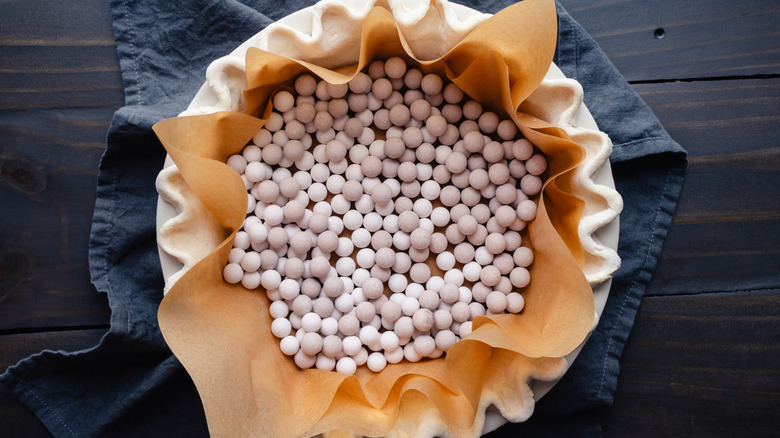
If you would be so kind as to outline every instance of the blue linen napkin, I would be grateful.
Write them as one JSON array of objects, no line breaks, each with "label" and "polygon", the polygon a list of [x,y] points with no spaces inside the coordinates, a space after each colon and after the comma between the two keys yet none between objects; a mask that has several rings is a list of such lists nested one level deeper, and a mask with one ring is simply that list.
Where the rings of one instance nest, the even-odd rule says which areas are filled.
[{"label": "blue linen napkin", "polygon": [[[155,239],[155,216],[157,196],[153,183],[166,155],[150,126],[184,110],[202,83],[207,65],[274,21],[315,1],[213,0],[170,2],[165,0],[110,1],[127,104],[114,115],[100,169],[89,256],[92,279],[99,292],[107,293],[112,313],[110,330],[95,348],[72,353],[44,351],[20,362],[0,376],[0,380],[58,437],[208,436],[208,431],[197,391],[185,370],[167,348],[159,330],[156,315],[163,285]],[[621,217],[619,252],[624,263],[614,277],[610,296],[598,327],[565,377],[537,405],[535,415],[526,423],[505,425],[488,436],[531,434],[535,436],[601,436],[597,410],[610,404],[616,388],[620,354],[630,331],[639,302],[655,268],[676,204],[686,167],[686,152],[674,142],[585,31],[558,5],[559,39],[555,62],[567,76],[580,81],[585,91],[585,102],[602,130],[611,136],[614,146],[612,161],[615,183],[626,204]],[[513,3],[507,0],[484,2],[470,0],[458,2],[492,14]]]}]

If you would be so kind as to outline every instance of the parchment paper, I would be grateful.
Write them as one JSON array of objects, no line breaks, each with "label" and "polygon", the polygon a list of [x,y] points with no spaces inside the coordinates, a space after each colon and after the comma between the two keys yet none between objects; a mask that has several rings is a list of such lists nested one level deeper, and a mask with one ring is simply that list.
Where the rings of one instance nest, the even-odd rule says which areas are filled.
[{"label": "parchment paper", "polygon": [[[594,316],[592,291],[582,272],[583,252],[577,232],[584,202],[570,194],[572,169],[584,158],[584,152],[564,131],[517,109],[543,78],[551,62],[556,42],[556,15],[553,1],[527,0],[503,10],[479,26],[449,53],[437,60],[418,61],[407,50],[388,10],[376,6],[365,19],[359,64],[334,70],[250,48],[247,54],[247,114],[228,112],[163,120],[154,130],[191,188],[228,237],[174,285],[161,304],[158,317],[165,340],[193,378],[201,397],[212,436],[305,436],[341,430],[360,435],[429,436],[446,433],[455,436],[479,436],[486,405],[494,402],[511,421],[523,421],[533,410],[533,395],[526,385],[530,378],[554,379],[566,370],[564,356],[582,342],[591,328]],[[401,55],[424,71],[443,74],[486,107],[513,118],[524,135],[549,158],[537,218],[529,224],[523,239],[535,252],[530,285],[522,290],[527,306],[521,314],[477,317],[472,334],[458,343],[441,359],[391,365],[378,374],[361,367],[354,377],[318,370],[301,370],[278,349],[278,340],[270,332],[269,300],[262,289],[250,290],[223,282],[221,274],[236,231],[240,228],[246,212],[246,190],[239,176],[224,163],[229,155],[239,152],[262,126],[269,109],[269,99],[277,89],[288,89],[297,75],[309,71],[331,82],[344,83],[373,60]]]}]

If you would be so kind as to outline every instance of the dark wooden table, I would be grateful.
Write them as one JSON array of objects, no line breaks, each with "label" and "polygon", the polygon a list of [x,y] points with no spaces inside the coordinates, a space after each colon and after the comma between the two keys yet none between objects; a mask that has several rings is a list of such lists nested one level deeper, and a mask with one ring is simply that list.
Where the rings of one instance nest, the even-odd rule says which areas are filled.
[{"label": "dark wooden table", "polygon": [[[613,406],[602,411],[605,436],[777,436],[780,432],[780,146],[780,6],[776,0],[741,1],[615,0],[563,0],[569,12],[588,30],[639,94],[647,101],[670,133],[690,154],[690,165],[677,212],[657,270],[647,290],[622,357],[619,385]],[[108,328],[110,314],[105,295],[97,293],[88,278],[87,249],[98,165],[112,113],[123,104],[123,92],[107,1],[8,0],[0,2],[0,372],[23,358],[44,349],[75,350],[94,346]],[[29,411],[0,386],[0,436],[48,436],[48,432]]]}]

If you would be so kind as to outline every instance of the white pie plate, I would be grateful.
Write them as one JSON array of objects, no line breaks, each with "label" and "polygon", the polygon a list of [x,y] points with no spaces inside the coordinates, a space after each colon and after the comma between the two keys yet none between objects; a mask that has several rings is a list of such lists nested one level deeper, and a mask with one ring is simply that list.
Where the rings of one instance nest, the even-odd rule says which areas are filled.
[{"label": "white pie plate", "polygon": [[[307,7],[291,14],[278,21],[303,32],[309,32],[311,28],[312,7]],[[619,231],[619,216],[595,232],[596,237],[605,247],[617,250]],[[188,110],[214,106],[217,102],[217,97],[205,82],[189,105]],[[603,312],[610,290],[611,278],[593,287],[595,313],[600,317]],[[184,267],[180,261],[158,247],[163,275],[167,279]],[[177,213],[173,206],[158,197],[156,221],[158,230],[166,221],[175,217]],[[598,131],[598,126],[587,108],[582,103],[575,120],[575,127]],[[507,422],[497,410],[487,409],[483,434],[494,430]],[[609,161],[607,159],[594,178],[595,183],[614,189],[614,182]],[[548,381],[540,381],[532,380],[530,386],[537,401],[553,388],[558,380]],[[248,49],[254,46],[263,30],[235,49],[230,55],[243,57]],[[459,4],[450,2],[459,19],[463,20],[474,14],[481,12]],[[564,78],[565,76],[555,64],[552,64],[545,78],[551,79]],[[587,341],[587,337],[575,350],[565,356],[570,367]],[[346,5],[362,5],[365,1],[357,0],[343,0]],[[406,3],[414,7],[420,0],[407,0]],[[173,163],[169,156],[165,160],[164,168],[169,166]]]}]

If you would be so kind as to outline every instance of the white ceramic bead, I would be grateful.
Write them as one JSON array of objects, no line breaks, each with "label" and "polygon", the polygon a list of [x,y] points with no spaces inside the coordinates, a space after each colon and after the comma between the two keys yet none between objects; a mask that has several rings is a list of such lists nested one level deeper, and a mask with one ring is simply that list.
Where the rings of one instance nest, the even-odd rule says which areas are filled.
[{"label": "white ceramic bead", "polygon": [[342,233],[344,229],[343,221],[340,217],[334,216],[328,217],[328,230],[338,235]]},{"label": "white ceramic bead", "polygon": [[489,310],[494,313],[502,313],[506,309],[507,305],[507,299],[505,294],[499,291],[495,291],[488,294],[486,300],[486,304]]},{"label": "white ceramic bead", "polygon": [[359,200],[354,203],[355,209],[364,214],[371,212],[374,208],[375,205],[370,195],[364,193]]},{"label": "white ceramic bead", "polygon": [[379,331],[374,327],[370,325],[366,325],[361,328],[358,335],[359,339],[362,344],[367,346],[372,349],[379,346],[381,336]]},{"label": "white ceramic bead", "polygon": [[353,231],[361,227],[363,224],[364,219],[362,214],[356,210],[350,210],[345,212],[343,218],[344,225],[346,229]]},{"label": "white ceramic bead", "polygon": [[524,267],[517,266],[510,273],[509,279],[514,287],[518,288],[522,288],[527,286],[530,282],[530,275],[527,269]]},{"label": "white ceramic bead", "polygon": [[361,366],[365,364],[366,364],[368,357],[368,353],[366,349],[365,348],[361,348],[359,352],[353,356],[351,357],[354,359],[357,366]]},{"label": "white ceramic bead", "polygon": [[415,298],[407,296],[401,304],[402,311],[404,315],[408,316],[412,316],[420,308],[419,301]]},{"label": "white ceramic bead", "polygon": [[428,218],[431,213],[433,208],[430,200],[425,198],[420,198],[415,200],[413,206],[413,211],[421,218]]},{"label": "white ceramic bead", "polygon": [[403,315],[395,322],[394,329],[395,332],[401,339],[411,337],[415,330],[412,320],[411,316]]},{"label": "white ceramic bead", "polygon": [[334,335],[338,333],[338,320],[333,317],[329,316],[324,318],[323,318],[321,322],[320,333],[325,336]]},{"label": "white ceramic bead", "polygon": [[299,352],[300,348],[300,344],[298,340],[295,336],[287,336],[282,338],[280,342],[280,350],[286,355],[290,356],[294,355]]},{"label": "white ceramic bead", "polygon": [[396,292],[402,292],[407,288],[408,284],[406,276],[402,274],[397,273],[391,275],[388,281],[388,287],[391,291]]},{"label": "white ceramic bead", "polygon": [[290,335],[292,328],[290,321],[286,318],[275,318],[271,325],[271,330],[274,336],[280,339]]},{"label": "white ceramic bead", "polygon": [[346,336],[342,341],[342,348],[344,353],[350,356],[353,356],[359,353],[362,348],[362,343],[360,339],[356,336]]},{"label": "white ceramic bead", "polygon": [[343,357],[337,360],[336,367],[336,371],[341,374],[348,375],[353,375],[356,371],[357,366],[356,362],[353,358],[349,357]]},{"label": "white ceramic bead", "polygon": [[316,358],[315,363],[316,368],[323,371],[331,371],[335,368],[336,360],[327,356],[323,354],[317,354]]},{"label": "white ceramic bead", "polygon": [[347,312],[353,308],[355,303],[354,304],[354,299],[351,294],[342,294],[334,300],[334,305],[335,309],[341,312]]},{"label": "white ceramic bead", "polygon": [[336,262],[336,269],[340,276],[349,276],[353,273],[356,268],[356,261],[349,257],[340,257]]},{"label": "white ceramic bead", "polygon": [[422,359],[422,356],[418,354],[414,347],[414,343],[408,343],[403,347],[404,357],[408,362],[417,362]]},{"label": "white ceramic bead", "polygon": [[266,270],[261,275],[261,283],[266,290],[270,290],[278,288],[281,282],[281,276],[278,271],[272,270]]},{"label": "white ceramic bead", "polygon": [[442,330],[437,333],[435,337],[435,341],[436,347],[444,351],[448,351],[452,346],[456,341],[457,343],[458,338],[452,331],[448,330]]},{"label": "white ceramic bead", "polygon": [[353,283],[358,287],[362,287],[363,284],[367,279],[371,277],[371,275],[369,271],[365,269],[361,268],[357,268],[352,276]]},{"label": "white ceramic bead", "polygon": [[465,278],[464,274],[462,270],[457,268],[453,268],[444,273],[444,282],[449,283],[459,286],[463,285]]},{"label": "white ceramic bead", "polygon": [[369,277],[371,278],[364,280],[362,286],[364,295],[369,299],[375,299],[382,295],[384,288],[382,281],[374,277]]},{"label": "white ceramic bead", "polygon": [[371,371],[378,372],[382,371],[387,365],[387,360],[384,354],[380,352],[374,352],[369,355],[366,364]]},{"label": "white ceramic bead", "polygon": [[[295,299],[299,295],[300,291],[300,286],[296,280],[290,279],[284,279],[279,283],[278,288],[281,295],[283,299],[290,300]],[[265,271],[268,272],[276,272],[274,271]],[[262,282],[262,276],[261,279]]]},{"label": "white ceramic bead", "polygon": [[274,318],[283,318],[288,316],[289,312],[289,306],[283,301],[273,301],[269,307],[269,314]]},{"label": "white ceramic bead", "polygon": [[359,250],[356,256],[356,260],[358,265],[364,269],[368,269],[375,265],[375,253],[372,249],[368,248],[364,248]]},{"label": "white ceramic bead", "polygon": [[384,353],[388,363],[393,364],[398,363],[402,361],[404,357],[403,348],[397,348],[391,351],[386,351]]},{"label": "white ceramic bead", "polygon": [[338,241],[338,245],[335,251],[336,254],[341,257],[347,257],[352,254],[354,249],[354,245],[350,239],[346,237],[339,237]]},{"label": "white ceramic bead", "polygon": [[425,290],[425,286],[419,283],[409,283],[405,291],[405,296],[413,298],[419,298],[424,290]]},{"label": "white ceramic bead", "polygon": [[301,317],[301,328],[308,332],[315,332],[319,331],[322,325],[322,318],[314,312],[309,312]]},{"label": "white ceramic bead", "polygon": [[386,331],[381,333],[379,342],[382,348],[387,352],[392,351],[398,348],[400,344],[399,337],[394,331]]},{"label": "white ceramic bead", "polygon": [[417,353],[424,357],[429,356],[435,350],[436,346],[434,339],[428,335],[423,335],[415,338],[414,343],[414,347]]},{"label": "white ceramic bead", "polygon": [[311,201],[316,202],[322,201],[326,199],[328,193],[325,185],[320,182],[313,182],[306,191]]},{"label": "white ceramic bead", "polygon": [[375,232],[381,229],[383,224],[383,218],[378,213],[374,212],[368,212],[363,218],[363,227],[367,229],[367,230],[371,232]]},{"label": "white ceramic bead", "polygon": [[439,254],[436,259],[436,263],[439,268],[445,271],[452,269],[455,265],[455,257],[450,251],[446,251]]},{"label": "white ceramic bead", "polygon": [[[399,232],[394,233],[392,238],[394,247],[402,251],[408,250],[411,246],[410,234],[401,231],[397,231]],[[354,233],[353,238],[354,240]]]},{"label": "white ceramic bead", "polygon": [[244,276],[244,271],[242,267],[237,263],[228,263],[223,270],[223,277],[228,283],[235,284],[240,282]]}]

